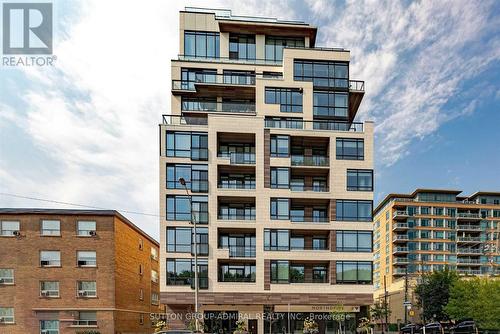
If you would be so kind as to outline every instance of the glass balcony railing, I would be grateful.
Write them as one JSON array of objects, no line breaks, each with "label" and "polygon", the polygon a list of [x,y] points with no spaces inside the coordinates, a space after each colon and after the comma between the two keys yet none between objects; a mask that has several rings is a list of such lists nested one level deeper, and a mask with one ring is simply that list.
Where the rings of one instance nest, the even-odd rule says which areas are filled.
[{"label": "glass balcony railing", "polygon": [[265,121],[265,128],[282,128],[289,129],[312,130],[339,131],[363,132],[363,123],[354,122],[338,121],[331,121],[321,120],[307,121],[300,119],[286,119],[267,118]]},{"label": "glass balcony railing", "polygon": [[291,158],[291,165],[294,166],[329,166],[329,157],[327,156],[310,156],[296,155],[292,155]]},{"label": "glass balcony railing", "polygon": [[255,164],[255,153],[236,153],[238,152],[224,153],[220,152],[217,157],[224,158],[229,158],[230,162],[231,165],[236,164]]},{"label": "glass balcony railing", "polygon": [[218,215],[218,219],[221,220],[255,220],[255,214],[249,214],[251,213],[246,214],[242,213],[243,214],[233,213],[219,213]]},{"label": "glass balcony railing", "polygon": [[229,257],[255,257],[256,255],[256,247],[254,246],[242,246],[232,245],[227,247],[223,247],[222,249],[228,249],[229,251]]},{"label": "glass balcony railing", "polygon": [[211,74],[199,73],[194,80],[172,80],[172,90],[176,91],[179,90],[196,91],[196,84],[207,84],[228,85],[232,85],[251,86],[255,85],[255,74],[237,74],[233,73],[229,74]]},{"label": "glass balcony railing", "polygon": [[178,55],[178,60],[183,61],[193,61],[204,62],[227,63],[243,64],[262,65],[281,65],[283,60],[259,59],[238,59],[226,57],[199,56],[193,55]]},{"label": "glass balcony railing", "polygon": [[226,182],[220,183],[218,184],[218,188],[223,189],[255,189],[255,181],[248,182],[228,181],[230,182]]},{"label": "glass balcony railing", "polygon": [[180,109],[184,112],[218,112],[241,113],[255,113],[255,103],[245,102],[233,102],[227,101],[223,102],[197,101],[190,101],[182,104]]},{"label": "glass balcony railing", "polygon": [[290,188],[290,190],[293,191],[304,191],[323,192],[328,192],[329,190],[328,186],[324,185],[311,185],[313,186],[299,185],[296,184],[292,185],[291,183]]}]

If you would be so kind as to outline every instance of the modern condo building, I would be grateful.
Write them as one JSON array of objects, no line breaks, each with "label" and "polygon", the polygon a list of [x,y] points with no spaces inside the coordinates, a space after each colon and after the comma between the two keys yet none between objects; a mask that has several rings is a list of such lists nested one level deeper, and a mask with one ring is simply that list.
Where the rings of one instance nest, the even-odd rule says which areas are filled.
[{"label": "modern condo building", "polygon": [[0,333],[12,334],[37,333],[43,334],[108,333],[152,333],[150,314],[159,312],[159,244],[117,211],[105,210],[16,209],[0,208]]},{"label": "modern condo building", "polygon": [[[406,310],[403,306],[405,299],[415,305],[415,298],[413,288],[421,273],[448,268],[454,270],[463,275],[500,275],[499,233],[500,223],[500,192],[478,192],[470,196],[461,196],[461,191],[428,189],[418,189],[410,194],[389,194],[374,211],[374,270],[375,298],[381,301],[384,297],[384,279],[388,295],[388,302],[391,309],[390,323],[404,322]],[[420,320],[416,312],[413,319],[407,313],[406,320]],[[408,288],[405,297],[405,284]]]},{"label": "modern condo building", "polygon": [[[315,47],[317,29],[307,23],[264,18],[233,16],[229,10],[186,8],[180,15],[180,56],[171,62],[172,87],[171,110],[160,125],[161,281],[161,301],[170,313],[185,314],[194,309],[194,237],[198,242],[199,303],[206,331],[232,333],[238,317],[244,319],[251,333],[272,333],[301,330],[306,316],[313,313],[321,333],[335,333],[338,323],[327,317],[332,308],[342,313],[342,325],[352,329],[373,301],[372,267],[373,131],[373,122],[355,123],[354,119],[364,94],[364,82],[351,80],[349,73],[350,54],[348,50]],[[185,327],[188,321],[177,317],[169,322],[172,328]],[[193,221],[197,222],[197,236],[193,231]],[[185,179],[186,188],[178,181]]]}]

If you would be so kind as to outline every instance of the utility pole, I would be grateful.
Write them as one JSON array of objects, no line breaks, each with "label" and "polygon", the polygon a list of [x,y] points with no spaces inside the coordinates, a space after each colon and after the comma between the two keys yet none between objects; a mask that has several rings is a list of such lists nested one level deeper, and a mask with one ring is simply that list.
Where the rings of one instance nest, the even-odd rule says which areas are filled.
[{"label": "utility pole", "polygon": [[383,325],[382,332],[384,333],[388,323],[388,307],[387,298],[388,292],[387,294],[386,279],[386,275],[384,275],[384,308],[385,320],[385,324]]},{"label": "utility pole", "polygon": [[192,206],[192,197],[189,193],[187,188],[185,178],[179,178],[179,182],[184,188],[188,197],[190,205],[191,221],[193,225],[194,239],[194,253],[195,261],[194,268],[195,266],[194,272],[194,276],[195,284],[194,282],[195,292],[195,327],[197,333],[199,331],[198,316],[198,292],[199,288],[198,275],[198,259],[197,255],[198,251],[197,240],[197,228],[196,219],[193,215]]}]

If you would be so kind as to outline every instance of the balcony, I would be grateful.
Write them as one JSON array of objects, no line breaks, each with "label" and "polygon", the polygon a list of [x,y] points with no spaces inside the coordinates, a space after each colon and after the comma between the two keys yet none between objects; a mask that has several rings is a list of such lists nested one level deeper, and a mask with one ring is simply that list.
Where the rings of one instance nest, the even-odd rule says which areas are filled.
[{"label": "balcony", "polygon": [[303,166],[324,167],[328,167],[329,165],[329,157],[327,156],[318,156],[320,155],[313,156],[295,155],[291,155],[291,165],[294,166]]},{"label": "balcony", "polygon": [[229,251],[229,257],[232,258],[255,258],[256,254],[256,247],[254,246],[243,246],[231,245],[224,248],[222,249],[228,249]]},{"label": "balcony", "polygon": [[459,213],[461,212],[457,213],[457,219],[460,220],[480,220],[482,219],[479,213]]},{"label": "balcony", "polygon": [[336,131],[363,132],[363,123],[356,122],[336,121],[319,120],[309,121],[298,119],[268,117],[267,117],[266,116],[265,123],[265,128],[279,128],[299,130],[309,130]]},{"label": "balcony", "polygon": [[393,254],[404,253],[408,253],[409,251],[408,247],[398,246],[399,247],[394,247],[393,250]]},{"label": "balcony", "polygon": [[229,196],[225,197],[219,196],[218,199],[218,220],[229,221],[255,221],[255,197],[233,197]]},{"label": "balcony", "polygon": [[479,225],[461,224],[462,225],[457,225],[457,230],[468,231],[481,231],[482,229],[483,228]]},{"label": "balcony", "polygon": [[307,185],[293,184],[295,185],[290,185],[290,190],[292,191],[305,192],[303,191],[322,192],[329,192],[329,190],[328,186],[324,185],[315,185],[305,186]]},{"label": "balcony", "polygon": [[251,114],[255,114],[255,102],[236,102],[226,101],[222,102],[206,101],[202,101],[198,102],[194,101],[190,101],[192,102],[183,104],[181,109],[183,113],[203,113],[207,112],[212,113],[228,113]]},{"label": "balcony", "polygon": [[207,62],[210,63],[222,63],[237,64],[260,65],[269,65],[274,66],[282,64],[282,60],[257,59],[237,59],[226,57],[213,57],[189,55],[178,55],[178,60],[181,61]]},{"label": "balcony", "polygon": [[229,153],[222,153],[217,156],[221,158],[229,159],[229,163],[232,165],[255,165],[255,153],[236,153],[233,152]]},{"label": "balcony", "polygon": [[457,265],[481,265],[481,263],[479,259],[462,258],[458,258],[457,261]]},{"label": "balcony", "polygon": [[397,243],[400,242],[408,242],[409,240],[409,239],[408,235],[404,234],[400,234],[402,235],[395,235],[393,239],[393,242]]},{"label": "balcony", "polygon": [[163,116],[162,114],[162,124],[165,125],[175,125],[198,126],[207,126],[208,124],[208,118],[203,116],[204,115],[194,116],[169,115],[164,114]]},{"label": "balcony", "polygon": [[202,73],[198,73],[195,80],[172,80],[172,92],[174,95],[197,96],[216,96],[232,98],[255,98],[255,74],[244,74],[230,73],[226,74]]},{"label": "balcony", "polygon": [[458,254],[466,255],[473,254],[482,254],[482,253],[481,249],[467,248],[458,248],[457,251]]},{"label": "balcony", "polygon": [[402,210],[397,210],[393,212],[393,219],[405,219],[409,217],[409,215],[408,211]]},{"label": "balcony", "polygon": [[395,257],[393,261],[393,264],[396,265],[405,265],[409,263],[409,259],[406,257]]},{"label": "balcony", "polygon": [[393,275],[405,275],[407,273],[406,269],[402,268],[395,268],[393,271]]},{"label": "balcony", "polygon": [[463,275],[479,275],[481,274],[481,270],[467,269],[462,269],[458,268],[457,270],[458,274]]},{"label": "balcony", "polygon": [[407,223],[394,223],[393,226],[393,231],[402,230],[407,230],[409,227]]},{"label": "balcony", "polygon": [[457,242],[462,243],[479,243],[481,242],[481,238],[479,237],[464,236],[460,237],[457,237]]},{"label": "balcony", "polygon": [[251,166],[239,166],[217,165],[218,173],[218,189],[239,190],[248,190],[255,189],[256,185],[255,176],[255,167]]}]

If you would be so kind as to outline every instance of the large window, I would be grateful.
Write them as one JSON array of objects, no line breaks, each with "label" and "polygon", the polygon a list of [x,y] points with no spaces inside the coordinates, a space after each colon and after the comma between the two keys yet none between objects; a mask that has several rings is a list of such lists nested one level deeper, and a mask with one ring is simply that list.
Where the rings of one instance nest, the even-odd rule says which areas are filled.
[{"label": "large window", "polygon": [[264,229],[264,251],[286,251],[290,250],[290,239],[289,230],[282,230]]},{"label": "large window", "polygon": [[367,170],[347,169],[347,191],[373,191],[373,170]]},{"label": "large window", "polygon": [[229,257],[255,257],[256,253],[255,245],[256,245],[255,235],[249,234],[230,234],[224,233],[219,235],[218,248],[223,249],[229,249]]},{"label": "large window", "polygon": [[311,61],[307,60],[294,60],[294,80],[301,81],[312,81],[315,87],[332,88],[343,88],[347,89],[349,87],[348,80],[348,62]]},{"label": "large window", "polygon": [[190,158],[193,160],[208,160],[208,137],[206,133],[175,132],[167,132],[167,139],[166,137],[167,145],[167,156],[172,157],[185,157]]},{"label": "large window", "polygon": [[186,31],[185,30],[184,37],[184,55],[187,56],[207,58],[218,58],[220,53],[219,33],[217,32]]},{"label": "large window", "polygon": [[273,135],[271,136],[271,140],[270,155],[273,157],[289,157],[290,153],[290,137],[286,135]]},{"label": "large window", "polygon": [[336,158],[340,160],[364,160],[364,139],[342,138],[336,138]]},{"label": "large window", "polygon": [[[167,227],[167,252],[192,253],[194,254],[194,229],[190,228],[180,227]],[[208,229],[199,227],[198,226],[197,231],[198,236],[197,241],[198,251],[198,255],[208,255]]]},{"label": "large window", "polygon": [[289,173],[290,169],[285,167],[275,167],[271,168],[271,188],[281,188],[286,189],[290,188],[290,177]]},{"label": "large window", "polygon": [[265,87],[265,104],[280,104],[280,112],[303,112],[303,104],[302,93],[299,89],[283,88]]},{"label": "large window", "polygon": [[336,261],[336,284],[372,284],[372,262],[364,262]]},{"label": "large window", "polygon": [[195,90],[195,82],[208,83],[215,83],[217,79],[217,70],[213,69],[207,69],[185,68],[181,68],[181,85],[179,88],[186,90]]},{"label": "large window", "polygon": [[343,92],[323,91],[313,91],[313,112],[314,116],[337,117],[348,118],[348,94]]},{"label": "large window", "polygon": [[216,98],[203,98],[199,97],[191,98],[182,97],[181,110],[184,111],[218,111],[217,108],[217,102]]},{"label": "large window", "polygon": [[[194,289],[194,260],[190,259],[167,259],[167,285],[189,285]],[[205,259],[198,259],[198,273],[199,289],[208,289],[208,261]]]},{"label": "large window", "polygon": [[255,36],[256,35],[234,34],[231,33],[229,37],[229,59],[255,59],[256,55]]},{"label": "large window", "polygon": [[197,223],[204,224],[208,223],[208,196],[191,196],[192,209],[190,203],[189,196],[179,195],[172,195],[167,197],[167,203],[166,207],[167,213],[167,220],[172,220],[187,221],[196,220]]},{"label": "large window", "polygon": [[266,60],[282,61],[283,57],[283,47],[304,47],[304,38],[302,37],[294,38],[296,37],[266,36],[265,54]]},{"label": "large window", "polygon": [[290,281],[290,272],[289,261],[283,260],[279,260],[281,261],[271,261],[271,283],[289,283]]},{"label": "large window", "polygon": [[218,214],[218,219],[223,220],[255,220],[255,204],[251,203],[225,203],[219,205]]},{"label": "large window", "polygon": [[180,177],[184,179],[186,183],[186,187],[193,192],[208,192],[208,165],[200,165],[178,164],[167,164],[167,189],[183,189],[184,187],[179,181]]},{"label": "large window", "polygon": [[343,252],[372,252],[372,231],[345,231],[337,230],[336,233],[336,251]]},{"label": "large window", "polygon": [[255,282],[256,274],[256,268],[255,264],[224,264],[219,265],[219,269],[218,282]]},{"label": "large window", "polygon": [[271,198],[271,207],[270,209],[271,219],[283,220],[287,220],[290,219],[289,200],[288,198]]},{"label": "large window", "polygon": [[20,230],[20,223],[17,221],[0,221],[0,235],[3,236],[15,236]]},{"label": "large window", "polygon": [[372,207],[373,203],[372,201],[356,200],[336,200],[336,221],[372,221]]},{"label": "large window", "polygon": [[167,227],[167,252],[181,252],[190,253],[192,249],[191,242],[192,228],[176,227]]},{"label": "large window", "polygon": [[40,266],[43,267],[56,267],[61,266],[61,264],[60,251],[40,251]]},{"label": "large window", "polygon": [[60,236],[60,221],[58,220],[42,220],[41,223],[41,235],[44,236]]}]

